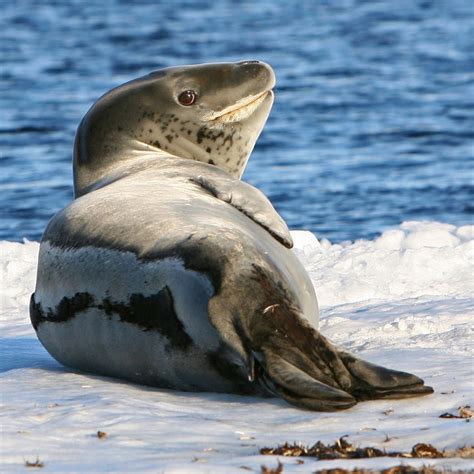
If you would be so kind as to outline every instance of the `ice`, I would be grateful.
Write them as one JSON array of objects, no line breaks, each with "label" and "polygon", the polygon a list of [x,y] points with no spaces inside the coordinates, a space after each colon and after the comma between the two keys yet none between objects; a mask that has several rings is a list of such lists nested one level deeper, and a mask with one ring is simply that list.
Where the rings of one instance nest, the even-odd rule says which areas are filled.
[{"label": "ice", "polygon": [[311,276],[317,292],[320,305],[324,307],[373,300],[388,301],[429,296],[470,297],[473,291],[473,273],[474,241],[472,234],[474,226],[465,226],[458,228],[452,225],[432,222],[405,222],[399,228],[387,231],[373,241],[362,240],[340,245],[315,245],[303,251],[297,250]]},{"label": "ice", "polygon": [[[473,405],[472,339],[474,226],[456,226],[435,222],[405,222],[397,228],[389,230],[374,240],[332,244],[304,231],[292,231],[296,253],[310,274],[322,308],[321,331],[336,343],[373,362],[415,373],[436,389],[433,395],[417,399],[365,402],[347,411],[335,413],[316,413],[299,410],[278,399],[262,399],[232,395],[184,393],[139,386],[117,380],[77,373],[62,367],[49,356],[36,339],[28,317],[29,298],[34,286],[39,245],[35,242],[0,242],[0,325],[1,427],[2,472],[25,471],[24,462],[38,459],[45,464],[40,472],[157,472],[178,473],[211,472],[260,472],[260,465],[276,467],[277,457],[261,456],[258,449],[291,441],[311,445],[320,440],[329,444],[345,434],[353,445],[372,446],[388,450],[409,450],[418,442],[431,443],[439,449],[453,449],[473,444],[472,425],[464,419],[438,418],[445,412],[457,413],[458,406]],[[382,458],[339,461],[318,461],[304,457],[304,464],[279,456],[287,472],[310,472],[317,469],[362,467],[376,469],[400,464],[427,465],[453,469],[473,469],[472,461],[467,459],[404,459]],[[103,439],[96,436],[99,430],[108,433]]]}]

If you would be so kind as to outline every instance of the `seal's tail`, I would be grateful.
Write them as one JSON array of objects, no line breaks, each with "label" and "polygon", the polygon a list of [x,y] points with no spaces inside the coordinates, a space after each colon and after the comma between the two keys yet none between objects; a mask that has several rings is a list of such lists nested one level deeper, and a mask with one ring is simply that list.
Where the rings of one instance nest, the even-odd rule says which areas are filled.
[{"label": "seal's tail", "polygon": [[284,314],[292,309],[281,305],[276,305],[260,318],[250,328],[250,339],[254,348],[254,356],[260,368],[260,381],[271,391],[297,406],[317,411],[330,411],[348,408],[363,400],[413,397],[433,393],[433,388],[424,385],[423,380],[411,374],[388,369],[359,359],[348,353],[337,349],[324,337],[297,314]]}]

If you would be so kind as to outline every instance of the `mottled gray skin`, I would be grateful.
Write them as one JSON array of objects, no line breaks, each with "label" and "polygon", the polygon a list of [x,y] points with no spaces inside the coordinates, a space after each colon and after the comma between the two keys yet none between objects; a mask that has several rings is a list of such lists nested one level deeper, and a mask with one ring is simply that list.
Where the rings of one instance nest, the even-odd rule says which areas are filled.
[{"label": "mottled gray skin", "polygon": [[[40,250],[37,284],[30,306],[31,320],[43,345],[59,362],[78,369],[181,390],[217,391],[280,396],[300,407],[316,410],[346,409],[360,400],[375,398],[404,398],[433,392],[416,376],[375,366],[333,347],[316,329],[318,320],[317,300],[309,277],[290,249],[293,244],[286,225],[262,193],[239,179],[272,105],[274,73],[265,63],[246,62],[169,68],[138,79],[107,93],[91,108],[77,131],[74,159],[75,200],[52,219],[45,232]],[[181,91],[191,89],[198,91],[198,100],[192,106],[182,106],[177,99]]]}]

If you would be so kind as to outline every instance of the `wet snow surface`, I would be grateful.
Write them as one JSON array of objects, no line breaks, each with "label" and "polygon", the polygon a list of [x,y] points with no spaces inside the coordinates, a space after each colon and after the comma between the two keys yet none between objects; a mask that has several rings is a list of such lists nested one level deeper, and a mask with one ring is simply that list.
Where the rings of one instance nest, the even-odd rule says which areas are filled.
[{"label": "wet snow surface", "polygon": [[[62,367],[49,356],[37,340],[28,319],[28,300],[34,287],[38,242],[1,242],[1,328],[0,365],[2,404],[1,414],[3,463],[2,470],[9,472],[25,471],[24,462],[38,459],[45,464],[41,472],[232,472],[259,472],[261,465],[276,467],[278,458],[284,463],[284,472],[310,472],[321,468],[344,467],[382,468],[405,463],[467,470],[472,468],[472,459],[406,460],[383,458],[325,461],[304,458],[304,464],[298,464],[296,459],[259,455],[259,448],[281,444],[287,441],[311,445],[319,440],[330,444],[344,434],[353,445],[373,446],[391,451],[409,450],[418,442],[430,443],[439,449],[454,449],[473,443],[472,424],[462,419],[438,418],[445,412],[457,413],[458,406],[474,405],[471,341],[474,227],[459,227],[438,223],[407,222],[372,241],[336,244],[318,240],[310,232],[294,231],[295,251],[311,275],[322,308],[321,331],[336,343],[371,361],[417,374],[436,389],[434,395],[410,400],[365,402],[347,411],[335,413],[316,413],[299,410],[278,399],[265,399],[217,394],[176,392],[149,388],[111,379],[76,373]],[[99,430],[108,434],[102,438],[96,436]]]}]

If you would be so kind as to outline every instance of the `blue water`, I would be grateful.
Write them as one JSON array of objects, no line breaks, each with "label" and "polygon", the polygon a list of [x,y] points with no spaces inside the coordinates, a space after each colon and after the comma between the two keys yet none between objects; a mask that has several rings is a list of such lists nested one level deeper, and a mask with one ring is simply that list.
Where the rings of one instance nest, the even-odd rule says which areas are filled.
[{"label": "blue water", "polygon": [[180,64],[249,59],[259,59],[271,63],[277,74],[276,102],[267,125],[252,156],[244,178],[264,191],[292,228],[305,228],[333,241],[373,237],[387,228],[409,219],[437,220],[457,224],[472,223],[473,197],[474,65],[474,3],[470,0],[380,0],[235,1],[227,0],[167,1],[71,0],[67,1],[3,0],[0,6],[0,151],[2,164],[0,180],[1,240],[39,239],[48,219],[72,198],[71,150],[76,126],[93,101],[110,88],[155,69]]}]

